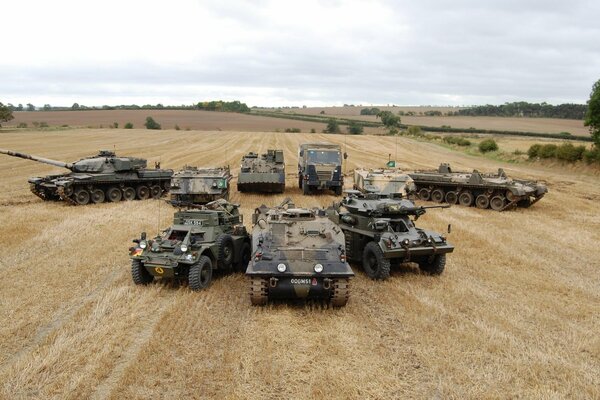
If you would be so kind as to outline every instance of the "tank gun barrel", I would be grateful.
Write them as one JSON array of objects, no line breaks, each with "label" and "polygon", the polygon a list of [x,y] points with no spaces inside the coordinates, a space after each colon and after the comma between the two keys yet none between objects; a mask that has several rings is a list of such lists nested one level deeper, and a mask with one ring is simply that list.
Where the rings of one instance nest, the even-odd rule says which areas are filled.
[{"label": "tank gun barrel", "polygon": [[72,170],[74,164],[70,163],[67,163],[50,159],[47,159],[42,157],[31,155],[23,153],[10,151],[11,150],[0,149],[0,153],[15,157],[26,159],[43,163],[59,167],[66,168]]}]

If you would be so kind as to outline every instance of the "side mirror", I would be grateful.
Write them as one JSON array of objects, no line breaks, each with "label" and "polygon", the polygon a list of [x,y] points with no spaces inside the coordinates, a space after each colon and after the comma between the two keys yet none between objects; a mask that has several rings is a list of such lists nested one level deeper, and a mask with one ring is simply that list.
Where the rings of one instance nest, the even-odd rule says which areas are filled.
[{"label": "side mirror", "polygon": [[447,230],[448,234],[450,234],[452,229],[452,225],[450,224],[448,224],[448,226]]},{"label": "side mirror", "polygon": [[348,154],[345,152],[344,151],[343,156],[343,157],[345,161],[348,157]]},{"label": "side mirror", "polygon": [[252,224],[255,225],[257,223],[258,219],[258,214],[256,213],[255,212],[252,216]]},{"label": "side mirror", "polygon": [[304,151],[302,150],[300,150],[299,155],[301,157],[303,157]]},{"label": "side mirror", "polygon": [[141,235],[141,240],[146,240],[146,232],[142,232]]},{"label": "side mirror", "polygon": [[131,242],[139,244],[140,243],[140,239],[133,239],[133,241]]}]

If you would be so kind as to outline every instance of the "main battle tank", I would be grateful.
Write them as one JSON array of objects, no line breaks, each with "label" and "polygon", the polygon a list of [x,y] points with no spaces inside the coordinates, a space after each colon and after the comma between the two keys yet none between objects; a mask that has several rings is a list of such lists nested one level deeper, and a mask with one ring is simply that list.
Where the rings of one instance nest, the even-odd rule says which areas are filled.
[{"label": "main battle tank", "polygon": [[127,200],[157,198],[169,190],[171,178],[173,171],[169,169],[146,169],[147,161],[143,159],[130,157],[119,157],[112,151],[102,150],[97,155],[79,160],[71,163],[67,163],[17,152],[0,149],[0,153],[35,161],[71,170],[71,173],[29,178],[31,192],[44,200],[63,200],[75,205],[84,205],[90,203],[101,203],[105,201],[117,202],[123,199]]},{"label": "main battle tank", "polygon": [[438,203],[445,201],[450,204],[459,204],[465,206],[475,206],[484,210],[490,207],[494,210],[501,211],[514,207],[528,207],[540,200],[548,191],[546,185],[537,182],[509,178],[501,167],[496,174],[484,174],[477,171],[469,172],[453,172],[449,164],[442,163],[437,170],[416,171],[409,174],[413,179],[417,187],[417,193],[422,200],[431,200]]},{"label": "main battle tank", "polygon": [[376,192],[382,194],[401,194],[406,197],[415,192],[416,187],[412,178],[407,174],[395,169],[369,169],[359,168],[354,170],[354,189],[358,190],[364,193],[372,193]]},{"label": "main battle tank", "polygon": [[250,278],[251,302],[255,305],[265,305],[270,298],[314,298],[328,300],[334,306],[345,306],[349,295],[349,281],[354,275],[346,260],[344,244],[344,236],[340,228],[327,217],[325,210],[296,208],[288,198],[279,207],[269,208],[263,205],[253,213],[252,256],[245,274]]},{"label": "main battle tank", "polygon": [[221,199],[229,200],[229,183],[232,177],[231,176],[229,167],[215,168],[199,168],[191,166],[186,166],[181,170],[176,172],[172,177],[170,190],[171,196],[171,203],[174,205],[180,205],[193,204],[200,205]]},{"label": "main battle tank", "polygon": [[266,154],[259,155],[256,153],[251,152],[245,155],[242,159],[240,172],[238,177],[237,188],[239,192],[254,192],[283,193],[285,189],[285,168],[283,150],[268,150]]}]

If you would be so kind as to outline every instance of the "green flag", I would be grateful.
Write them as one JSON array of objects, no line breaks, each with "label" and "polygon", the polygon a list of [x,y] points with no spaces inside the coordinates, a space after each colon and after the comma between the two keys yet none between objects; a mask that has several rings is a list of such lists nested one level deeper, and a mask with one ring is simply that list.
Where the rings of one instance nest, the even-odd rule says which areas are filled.
[{"label": "green flag", "polygon": [[394,168],[396,165],[394,160],[389,160],[391,161],[388,161],[386,165],[387,167]]}]

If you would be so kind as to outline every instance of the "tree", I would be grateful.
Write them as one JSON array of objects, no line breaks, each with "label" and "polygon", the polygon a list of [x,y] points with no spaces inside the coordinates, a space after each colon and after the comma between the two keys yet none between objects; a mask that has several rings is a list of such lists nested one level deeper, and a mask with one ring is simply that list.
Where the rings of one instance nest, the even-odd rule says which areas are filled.
[{"label": "tree", "polygon": [[347,127],[348,134],[349,133],[355,135],[359,135],[363,133],[363,125],[355,121],[351,121]]},{"label": "tree", "polygon": [[35,111],[35,106],[33,104],[29,103],[27,105],[27,111]]},{"label": "tree", "polygon": [[80,109],[80,105],[78,103],[74,103],[71,108],[73,109],[71,110],[76,110]]},{"label": "tree", "polygon": [[[7,122],[13,119],[14,117],[11,109],[7,106],[0,102],[0,123],[3,122]],[[1,128],[1,123],[0,126]]]},{"label": "tree", "polygon": [[43,110],[46,111],[51,111],[52,108],[50,104],[46,104],[43,106]]},{"label": "tree", "polygon": [[340,133],[340,130],[338,122],[334,119],[329,119],[328,122],[327,126],[325,130],[325,133]]},{"label": "tree", "polygon": [[150,116],[146,118],[145,127],[148,129],[159,130],[161,129],[161,125],[155,121],[152,117],[151,118]]},{"label": "tree", "polygon": [[588,108],[585,116],[584,125],[589,127],[591,135],[596,147],[600,149],[600,80],[595,82],[592,88],[589,101],[587,102]]},{"label": "tree", "polygon": [[400,116],[394,114],[390,111],[380,111],[377,115],[378,118],[380,118],[385,127],[391,130],[399,128],[401,120]]}]

